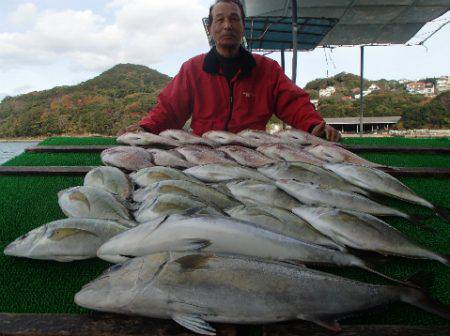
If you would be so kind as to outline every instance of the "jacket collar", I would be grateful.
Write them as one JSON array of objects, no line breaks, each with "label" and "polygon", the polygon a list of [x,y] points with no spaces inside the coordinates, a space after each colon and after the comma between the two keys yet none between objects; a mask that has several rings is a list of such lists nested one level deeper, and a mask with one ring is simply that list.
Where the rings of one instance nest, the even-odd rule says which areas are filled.
[{"label": "jacket collar", "polygon": [[[242,61],[241,71],[238,78],[242,78],[248,76],[253,68],[256,66],[256,62],[254,58],[251,53],[241,46],[240,47],[240,53]],[[219,74],[220,64],[219,60],[217,56],[217,52],[214,46],[206,55],[203,64],[203,70],[208,73],[213,74]]]}]

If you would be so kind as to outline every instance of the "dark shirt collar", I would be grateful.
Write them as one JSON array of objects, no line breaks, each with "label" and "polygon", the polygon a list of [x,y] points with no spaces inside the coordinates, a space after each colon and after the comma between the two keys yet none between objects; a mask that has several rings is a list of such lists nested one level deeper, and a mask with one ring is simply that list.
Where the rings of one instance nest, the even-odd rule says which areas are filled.
[{"label": "dark shirt collar", "polygon": [[[236,58],[240,59],[241,63],[241,72],[238,78],[242,78],[248,76],[253,68],[256,66],[256,62],[254,58],[251,53],[241,46],[240,45],[239,54]],[[220,66],[220,60],[217,52],[214,46],[207,54],[204,60],[203,65],[203,70],[208,73],[215,74],[219,74]]]}]

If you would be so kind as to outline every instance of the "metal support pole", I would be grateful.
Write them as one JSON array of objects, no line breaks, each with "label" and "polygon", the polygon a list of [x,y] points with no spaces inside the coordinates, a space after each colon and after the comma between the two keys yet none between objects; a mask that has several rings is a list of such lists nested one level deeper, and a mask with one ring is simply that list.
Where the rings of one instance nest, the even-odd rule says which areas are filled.
[{"label": "metal support pole", "polygon": [[[284,72],[286,72],[285,69],[285,50],[283,49],[281,49],[281,66]],[[285,128],[286,130],[286,125],[283,121],[282,126],[283,131]]]},{"label": "metal support pole", "polygon": [[296,82],[297,66],[297,37],[298,33],[297,16],[297,0],[292,0],[292,28],[293,48],[292,69],[292,81],[295,85]]},{"label": "metal support pole", "polygon": [[360,137],[362,137],[364,132],[363,125],[363,109],[364,111],[363,102],[364,104],[363,97],[364,97],[363,92],[363,79],[364,59],[364,46],[361,46],[360,49],[360,125],[359,129]]}]

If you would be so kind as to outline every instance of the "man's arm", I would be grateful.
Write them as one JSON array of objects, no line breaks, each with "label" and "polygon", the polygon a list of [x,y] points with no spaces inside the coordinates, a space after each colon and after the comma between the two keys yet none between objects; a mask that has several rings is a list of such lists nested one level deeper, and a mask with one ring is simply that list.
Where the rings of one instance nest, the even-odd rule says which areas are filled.
[{"label": "man's arm", "polygon": [[280,66],[276,63],[274,71],[275,77],[277,75],[274,92],[276,105],[275,106],[275,113],[278,118],[295,128],[309,132],[314,135],[325,138],[330,141],[340,141],[340,132],[325,123],[322,117],[315,109],[311,102],[308,93],[292,83],[292,82],[284,73]]},{"label": "man's arm", "polygon": [[191,114],[191,98],[188,75],[187,73],[185,64],[184,63],[179,72],[167,86],[163,90],[158,96],[158,101],[156,106],[149,111],[148,115],[141,119],[137,125],[131,125],[119,132],[119,135],[128,132],[146,131],[152,133],[157,134],[167,129],[181,129],[189,118]]}]

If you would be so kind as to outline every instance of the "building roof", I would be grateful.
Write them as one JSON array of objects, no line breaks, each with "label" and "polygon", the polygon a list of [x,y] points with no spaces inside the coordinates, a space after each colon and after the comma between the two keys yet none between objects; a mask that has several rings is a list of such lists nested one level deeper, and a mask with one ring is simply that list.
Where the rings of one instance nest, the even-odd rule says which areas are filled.
[{"label": "building roof", "polygon": [[[327,31],[319,31],[323,36],[318,44],[320,46],[358,45],[371,44],[403,44],[413,37],[426,23],[446,13],[450,8],[450,0],[298,0],[298,17],[302,19],[311,18],[336,21],[327,21],[333,26]],[[257,19],[286,17],[286,23],[290,22],[291,10],[291,0],[242,0],[247,17]],[[267,35],[271,27],[266,25],[265,29]],[[289,47],[284,49],[292,49],[292,42]],[[302,32],[302,26],[300,22],[300,32]],[[290,44],[288,38],[285,43]],[[264,46],[261,41],[260,46]]]},{"label": "building roof", "polygon": [[[363,117],[363,123],[366,124],[390,123],[397,123],[401,118],[401,116],[388,116],[384,117]],[[359,124],[360,122],[360,118],[358,117],[344,117],[342,118],[324,118],[327,124],[333,125],[334,124]]]}]

